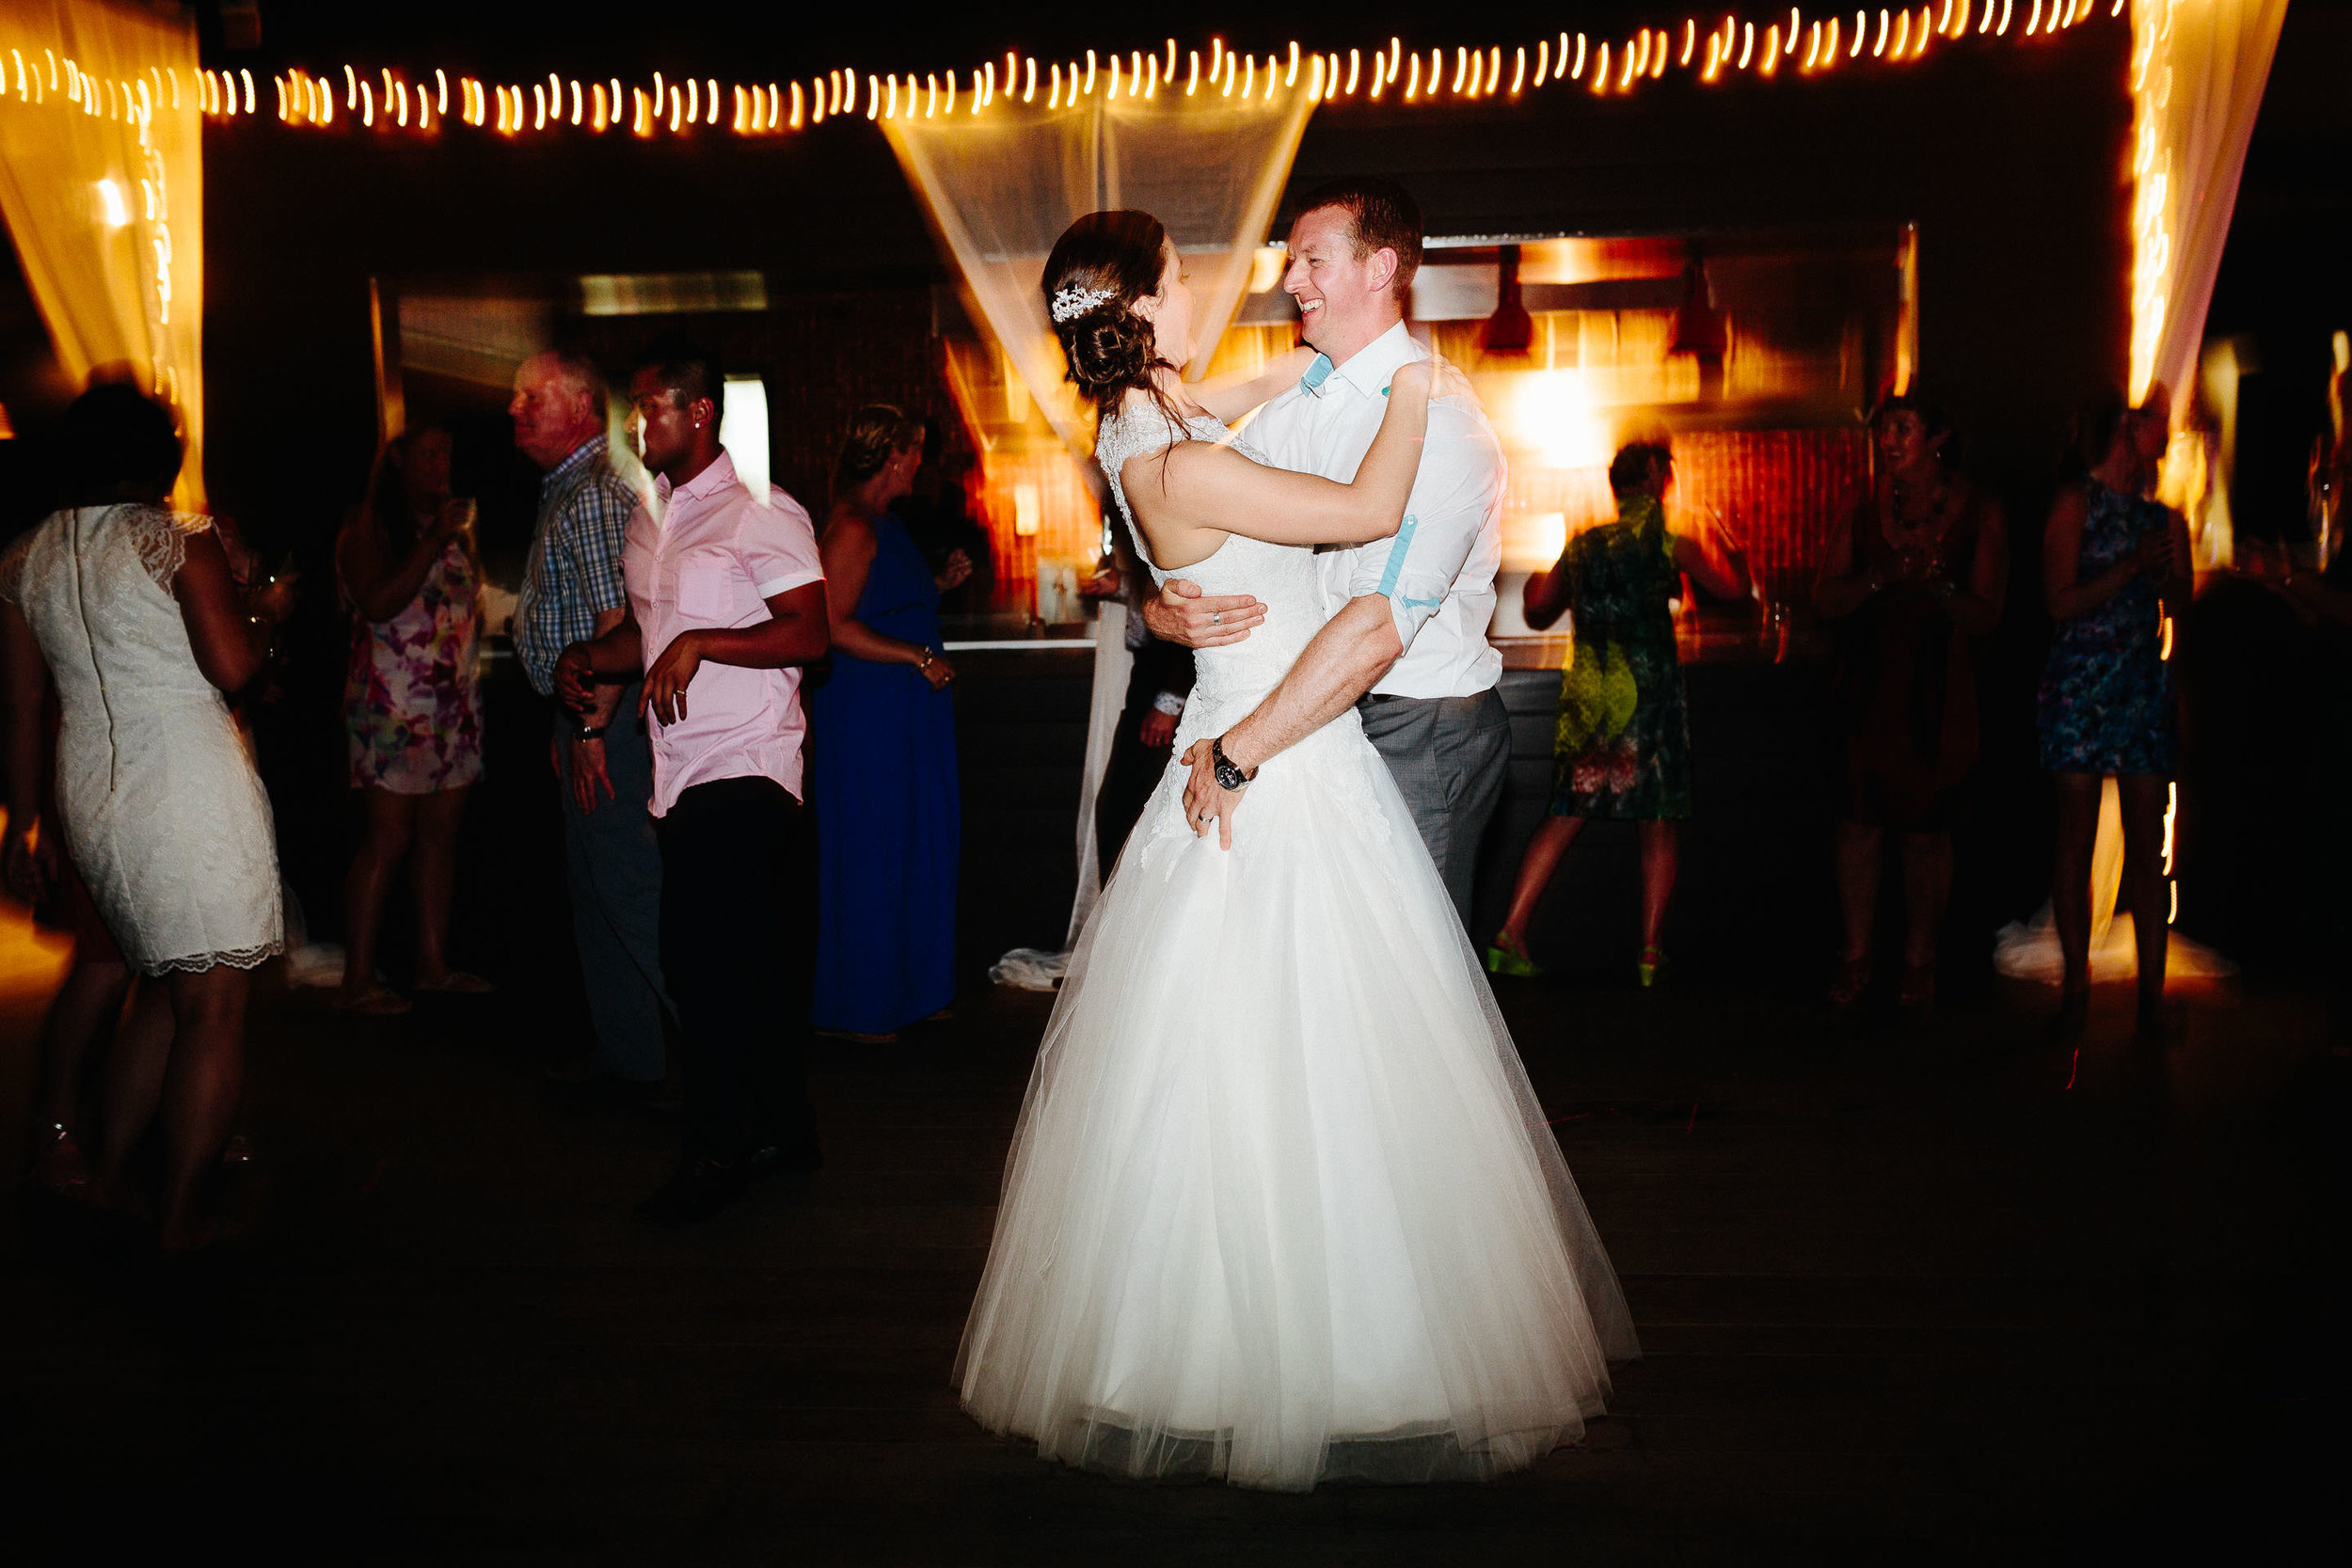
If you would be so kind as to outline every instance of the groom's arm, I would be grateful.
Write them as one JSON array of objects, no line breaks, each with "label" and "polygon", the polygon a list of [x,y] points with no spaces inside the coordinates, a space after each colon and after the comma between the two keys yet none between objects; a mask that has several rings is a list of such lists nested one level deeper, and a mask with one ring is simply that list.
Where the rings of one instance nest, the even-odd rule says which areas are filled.
[{"label": "groom's arm", "polygon": [[[1352,599],[1321,628],[1273,692],[1220,738],[1228,760],[1248,773],[1352,707],[1393,665],[1404,650],[1389,600],[1376,594]],[[1193,769],[1185,793],[1186,809],[1198,833],[1206,832],[1203,811],[1218,820],[1222,847],[1231,846],[1231,816],[1243,792],[1223,790],[1216,783],[1209,741],[1201,740],[1189,747],[1184,759]]]},{"label": "groom's arm", "polygon": [[[1405,523],[1392,540],[1359,550],[1348,603],[1318,632],[1275,690],[1220,738],[1228,760],[1249,773],[1354,705],[1387,673],[1441,603],[1500,504],[1504,470],[1499,444],[1474,403],[1432,403],[1428,439]],[[1192,770],[1184,797],[1187,816],[1198,834],[1216,821],[1222,847],[1230,847],[1232,816],[1246,791],[1227,791],[1216,784],[1210,743],[1203,739],[1187,750],[1184,759]]]}]

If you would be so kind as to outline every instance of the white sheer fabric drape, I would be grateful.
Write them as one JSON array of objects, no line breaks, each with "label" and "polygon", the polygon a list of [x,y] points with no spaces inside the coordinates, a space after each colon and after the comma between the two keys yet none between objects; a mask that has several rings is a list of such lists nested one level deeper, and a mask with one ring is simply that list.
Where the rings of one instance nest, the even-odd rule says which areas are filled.
[{"label": "white sheer fabric drape", "polygon": [[[1134,207],[1158,216],[1187,261],[1198,307],[1199,341],[1186,375],[1200,376],[1244,296],[1254,254],[1265,236],[1313,102],[1306,81],[1249,95],[1185,95],[1170,86],[1152,97],[1086,95],[1073,107],[1000,99],[978,112],[880,121],[964,288],[1041,411],[1079,463],[1091,456],[1091,420],[1069,387],[1040,287],[1043,262],[1068,224],[1090,211]],[[1107,612],[1096,627],[1097,671],[1077,825],[1078,889],[1071,923],[1072,941],[1091,908],[1102,879],[1094,832],[1094,800],[1123,700],[1127,650]],[[1089,464],[1088,481],[1099,499],[1104,490]]]},{"label": "white sheer fabric drape", "polygon": [[2130,67],[2135,110],[2129,167],[2134,178],[2131,395],[2137,403],[2159,383],[2169,390],[2176,417],[2187,412],[2208,309],[2233,214],[2247,151],[2287,6],[2287,0],[2132,0],[2134,43]]},{"label": "white sheer fabric drape", "polygon": [[187,9],[109,4],[100,0],[0,0],[0,210],[62,370],[77,385],[94,370],[125,367],[174,405],[188,452],[174,500],[186,512],[202,509],[202,233],[198,62],[193,20]]},{"label": "white sheer fabric drape", "polygon": [[1080,458],[1091,453],[1090,431],[1069,388],[1040,289],[1041,266],[1063,229],[1087,212],[1109,208],[1140,208],[1159,217],[1192,267],[1201,339],[1189,374],[1199,375],[1243,297],[1253,252],[1263,242],[1312,104],[1305,82],[1266,96],[1187,96],[1170,87],[1152,98],[1086,96],[1073,108],[1000,100],[979,112],[880,121],[979,312],[1057,432]]}]

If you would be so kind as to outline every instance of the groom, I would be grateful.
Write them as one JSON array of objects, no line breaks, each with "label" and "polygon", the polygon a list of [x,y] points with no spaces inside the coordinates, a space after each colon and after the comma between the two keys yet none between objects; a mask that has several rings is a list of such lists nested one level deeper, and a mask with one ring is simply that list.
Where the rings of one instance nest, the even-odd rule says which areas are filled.
[{"label": "groom", "polygon": [[[1267,699],[1217,740],[1228,767],[1221,773],[1208,740],[1188,749],[1187,813],[1198,829],[1213,816],[1226,846],[1248,775],[1354,705],[1389,766],[1466,927],[1479,843],[1500,798],[1509,746],[1509,722],[1496,689],[1502,662],[1486,638],[1495,607],[1505,464],[1492,430],[1473,402],[1432,402],[1423,453],[1403,523],[1393,538],[1320,554],[1326,602],[1340,607]],[[1381,423],[1389,381],[1399,365],[1429,355],[1406,331],[1403,316],[1422,248],[1418,205],[1393,182],[1370,178],[1335,182],[1311,191],[1291,231],[1284,288],[1298,302],[1304,341],[1319,353],[1301,383],[1268,403],[1248,428],[1249,439],[1275,466],[1350,483]],[[1153,635],[1199,649],[1241,641],[1263,617],[1263,607],[1248,596],[1202,597],[1198,584],[1175,578],[1144,610]]]}]

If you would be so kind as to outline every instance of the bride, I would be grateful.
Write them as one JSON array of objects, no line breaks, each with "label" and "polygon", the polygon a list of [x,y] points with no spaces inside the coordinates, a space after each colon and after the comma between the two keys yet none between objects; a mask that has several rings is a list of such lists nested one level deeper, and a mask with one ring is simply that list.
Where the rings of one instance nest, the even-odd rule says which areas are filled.
[{"label": "bride", "polygon": [[[1490,1475],[1530,1465],[1600,1412],[1611,1386],[1605,1362],[1639,1354],[1619,1288],[1448,897],[1391,778],[1351,710],[1262,766],[1225,846],[1185,820],[1184,766],[1170,765],[1078,942],[1041,1047],[1009,1156],[991,1253],[956,1363],[965,1407],[990,1430],[1033,1437],[1044,1457],[1131,1477],[1206,1473],[1243,1485],[1299,1490],[1329,1478],[1404,1481]],[[1187,388],[1174,371],[1192,352],[1191,301],[1173,245],[1148,214],[1111,211],[1082,218],[1059,239],[1041,279],[1073,379],[1101,413],[1096,455],[1151,570],[1264,602],[1264,621],[1247,641],[1203,650],[1174,751],[1217,736],[1268,693],[1326,618],[1311,546],[1384,538],[1397,531],[1413,480],[1432,388],[1426,364],[1399,369],[1382,428],[1351,485],[1262,466],[1228,424],[1275,388]]]}]

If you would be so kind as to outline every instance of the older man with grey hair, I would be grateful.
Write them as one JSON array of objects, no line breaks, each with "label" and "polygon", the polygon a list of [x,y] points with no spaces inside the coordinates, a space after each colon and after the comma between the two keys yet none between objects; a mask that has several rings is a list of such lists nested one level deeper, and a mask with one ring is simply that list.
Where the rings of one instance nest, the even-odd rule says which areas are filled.
[{"label": "older man with grey hair", "polygon": [[[638,712],[638,686],[600,686],[594,705],[581,715],[558,707],[550,757],[560,780],[575,934],[588,997],[596,1048],[549,1074],[560,1083],[608,1080],[625,1090],[648,1097],[665,1077],[663,1017],[671,1012],[658,951],[662,863],[647,805],[653,787],[651,752]],[[545,470],[537,522],[514,614],[514,642],[527,678],[536,692],[552,697],[556,660],[567,645],[591,640],[621,623],[626,608],[621,561],[626,525],[641,498],[613,469],[607,446],[608,395],[604,378],[583,356],[554,351],[531,357],[517,370],[510,410],[517,449]]]}]

